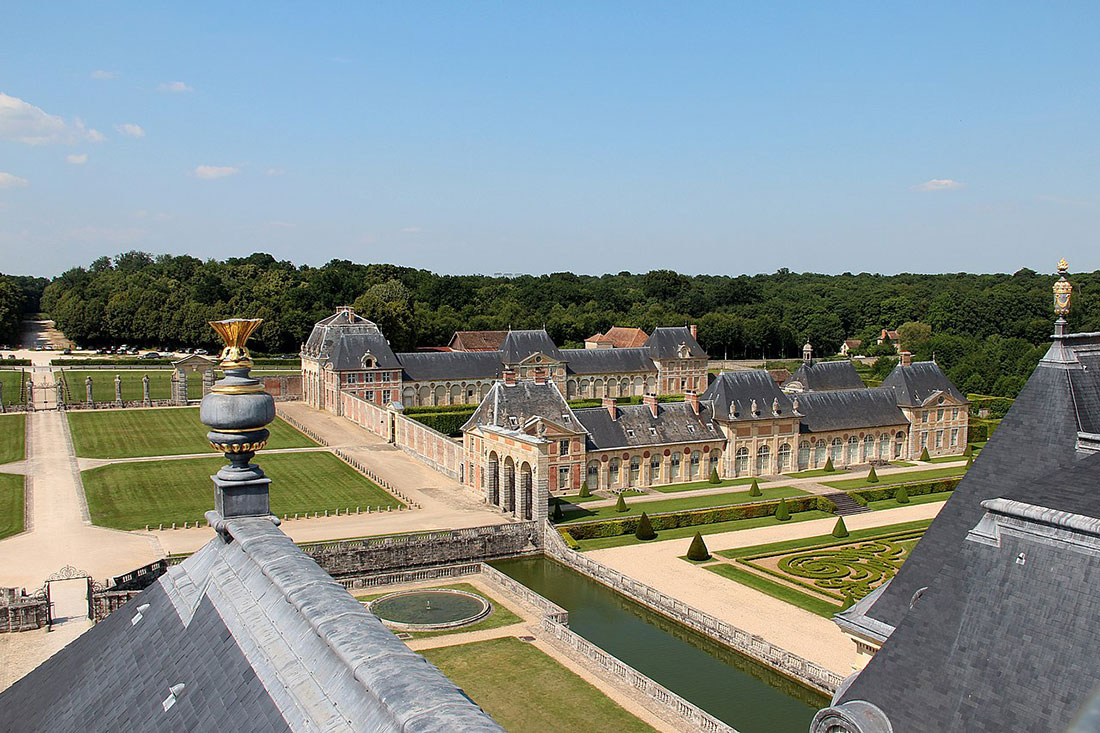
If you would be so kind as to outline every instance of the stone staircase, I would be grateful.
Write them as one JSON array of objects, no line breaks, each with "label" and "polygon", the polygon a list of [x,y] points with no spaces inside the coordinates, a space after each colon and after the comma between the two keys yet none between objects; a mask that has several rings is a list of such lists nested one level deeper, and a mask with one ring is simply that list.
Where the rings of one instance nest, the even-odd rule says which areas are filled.
[{"label": "stone staircase", "polygon": [[833,502],[836,506],[835,514],[839,516],[846,516],[864,513],[871,511],[866,507],[861,505],[852,499],[849,495],[844,492],[836,492],[823,495],[823,497]]}]

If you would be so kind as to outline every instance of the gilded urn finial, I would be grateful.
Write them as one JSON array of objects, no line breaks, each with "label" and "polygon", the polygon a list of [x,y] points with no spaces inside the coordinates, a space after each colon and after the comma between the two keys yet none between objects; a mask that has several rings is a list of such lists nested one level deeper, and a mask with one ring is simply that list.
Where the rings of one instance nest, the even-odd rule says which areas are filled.
[{"label": "gilded urn finial", "polygon": [[262,323],[263,319],[247,319],[236,318],[217,321],[211,321],[210,324],[222,339],[225,344],[220,356],[220,366],[225,369],[238,368],[246,366],[251,367],[252,363],[249,352],[245,345],[249,337]]},{"label": "gilded urn finial", "polygon": [[1071,299],[1073,288],[1072,284],[1067,280],[1066,275],[1068,271],[1068,264],[1063,257],[1058,264],[1059,280],[1053,285],[1054,301],[1054,311],[1060,318],[1066,316],[1070,311]]}]

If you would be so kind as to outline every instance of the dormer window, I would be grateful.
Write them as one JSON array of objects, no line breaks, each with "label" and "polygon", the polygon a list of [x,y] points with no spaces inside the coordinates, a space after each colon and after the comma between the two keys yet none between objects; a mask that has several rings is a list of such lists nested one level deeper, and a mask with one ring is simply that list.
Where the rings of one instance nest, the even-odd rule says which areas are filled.
[{"label": "dormer window", "polygon": [[691,424],[687,425],[687,429],[690,434],[694,434],[695,430],[695,426]]},{"label": "dormer window", "polygon": [[364,354],[361,361],[363,368],[368,369],[372,369],[376,367],[377,361],[373,355],[369,353]]},{"label": "dormer window", "polygon": [[635,437],[635,433],[633,429],[627,428],[626,433],[629,438],[633,438]]},{"label": "dormer window", "polygon": [[652,436],[656,436],[657,434],[657,430],[655,427],[651,426],[650,425],[649,430],[649,431]]},{"label": "dormer window", "polygon": [[510,424],[514,427],[518,427],[518,418],[515,416],[509,416],[509,420]]}]

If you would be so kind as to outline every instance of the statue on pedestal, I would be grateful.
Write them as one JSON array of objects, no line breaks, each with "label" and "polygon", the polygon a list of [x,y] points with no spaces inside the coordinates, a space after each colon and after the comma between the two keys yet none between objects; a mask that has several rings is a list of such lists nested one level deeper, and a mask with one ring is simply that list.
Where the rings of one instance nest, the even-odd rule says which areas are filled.
[{"label": "statue on pedestal", "polygon": [[86,404],[90,407],[94,405],[93,386],[93,381],[90,375],[85,378]]},{"label": "statue on pedestal", "polygon": [[121,379],[120,375],[116,374],[114,379],[115,389],[115,400],[117,405],[121,407],[122,405],[122,396]]},{"label": "statue on pedestal", "polygon": [[143,405],[147,407],[151,406],[149,378],[148,374],[144,374],[142,379],[143,391]]}]

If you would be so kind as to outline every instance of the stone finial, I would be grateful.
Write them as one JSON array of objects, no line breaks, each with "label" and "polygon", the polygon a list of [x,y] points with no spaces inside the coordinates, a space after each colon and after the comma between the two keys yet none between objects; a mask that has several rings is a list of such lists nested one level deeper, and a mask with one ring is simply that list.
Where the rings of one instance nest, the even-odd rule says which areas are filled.
[{"label": "stone finial", "polygon": [[797,413],[799,409],[799,401],[797,395],[795,398],[794,396],[792,403],[792,407],[794,412]]},{"label": "stone finial", "polygon": [[1068,264],[1063,257],[1058,264],[1059,280],[1053,285],[1054,303],[1054,311],[1058,318],[1056,322],[1056,336],[1064,336],[1066,322],[1065,317],[1070,311],[1073,287],[1066,277],[1068,270]]},{"label": "stone finial", "polygon": [[229,463],[212,476],[215,486],[215,510],[206,514],[209,524],[224,532],[226,520],[241,517],[269,517],[278,524],[278,519],[270,514],[268,488],[270,481],[259,466],[250,463],[251,458],[266,445],[270,433],[265,427],[275,418],[274,399],[264,391],[263,383],[249,375],[252,362],[245,344],[248,337],[260,323],[262,319],[231,319],[210,324],[221,335],[226,345],[221,354],[221,366],[226,374],[201,401],[200,420],[211,429],[206,435],[213,449],[223,452]]},{"label": "stone finial", "polygon": [[773,398],[771,410],[773,415],[779,415],[779,404],[777,398]]},{"label": "stone finial", "polygon": [[750,411],[752,415],[757,415],[759,412],[757,401],[754,398],[751,402]]}]

